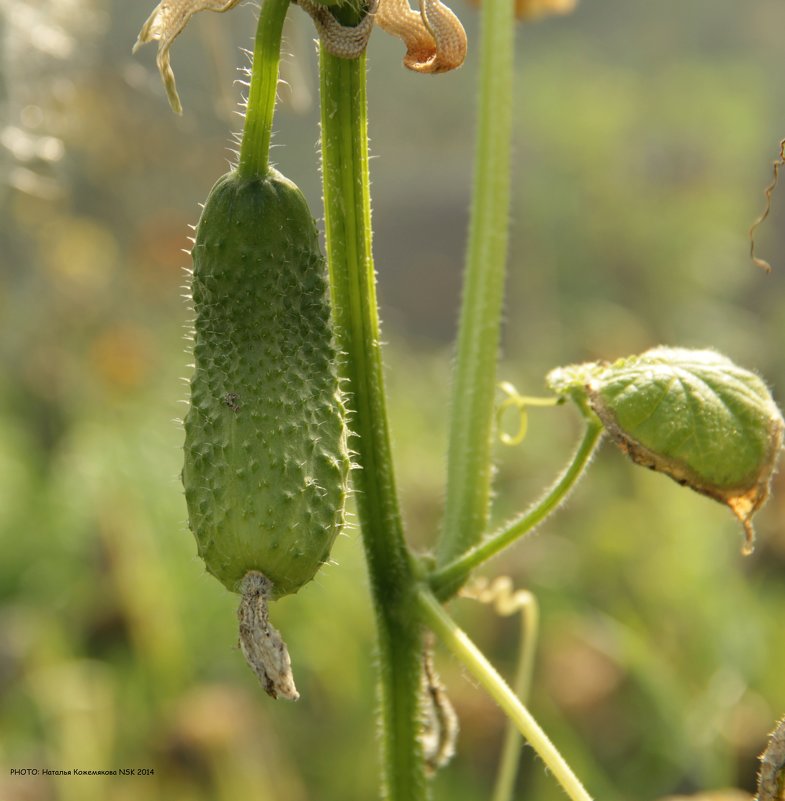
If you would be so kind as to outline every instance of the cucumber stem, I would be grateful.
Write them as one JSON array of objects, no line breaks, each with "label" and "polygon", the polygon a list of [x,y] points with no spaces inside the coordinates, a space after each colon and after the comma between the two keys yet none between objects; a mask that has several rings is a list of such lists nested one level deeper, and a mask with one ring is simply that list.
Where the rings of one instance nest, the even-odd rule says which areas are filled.
[{"label": "cucumber stem", "polygon": [[[525,707],[528,703],[534,668],[534,660],[539,627],[539,606],[535,596],[527,592],[513,594],[519,599],[521,618],[521,628],[518,664],[511,689]],[[496,781],[491,801],[513,801],[515,786],[523,745],[523,741],[514,721],[508,718]]]},{"label": "cucumber stem", "polygon": [[496,386],[496,375],[506,268],[510,195],[510,157],[512,128],[514,47],[515,20],[512,0],[494,0],[481,5],[481,29],[478,126],[475,155],[473,196],[456,358],[451,391],[451,414],[448,453],[446,503],[443,530],[437,549],[437,564],[443,566],[477,543],[487,526],[493,468],[491,454]]},{"label": "cucumber stem", "polygon": [[431,588],[437,597],[444,600],[454,594],[477,567],[532,530],[551,514],[567,497],[587,468],[601,440],[604,429],[599,422],[590,420],[586,425],[583,436],[567,467],[543,496],[529,508],[456,559],[433,572],[429,578]]},{"label": "cucumber stem", "polygon": [[430,592],[423,588],[418,592],[418,606],[422,618],[436,635],[461,662],[470,674],[492,697],[545,764],[552,775],[572,801],[593,801],[590,796],[563,757],[524,705],[479,649],[457,625]]},{"label": "cucumber stem", "polygon": [[323,192],[328,260],[337,346],[343,357],[339,373],[345,378],[353,435],[350,441],[359,469],[353,473],[353,483],[369,573],[378,630],[378,663],[380,675],[383,787],[384,798],[390,801],[425,801],[427,793],[421,733],[422,636],[414,606],[415,567],[405,543],[395,485],[387,415],[371,239],[365,58],[340,59],[320,49]]},{"label": "cucumber stem", "polygon": [[290,0],[264,0],[260,12],[255,40],[249,93],[237,171],[243,178],[264,177],[269,169],[269,151],[277,89],[283,24]]}]

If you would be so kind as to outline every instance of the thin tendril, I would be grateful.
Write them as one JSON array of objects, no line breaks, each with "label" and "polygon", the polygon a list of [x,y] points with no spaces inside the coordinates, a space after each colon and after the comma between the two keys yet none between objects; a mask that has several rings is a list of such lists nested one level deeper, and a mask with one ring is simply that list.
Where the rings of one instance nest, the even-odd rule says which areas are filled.
[{"label": "thin tendril", "polygon": [[755,233],[757,229],[767,218],[771,210],[773,194],[776,188],[779,178],[779,171],[781,167],[785,166],[785,138],[779,142],[779,152],[778,156],[772,163],[772,180],[769,185],[765,188],[764,193],[766,200],[765,208],[761,214],[753,223],[749,230],[750,248],[750,258],[754,264],[767,272],[771,272],[772,268],[768,261],[760,258],[755,255]]}]

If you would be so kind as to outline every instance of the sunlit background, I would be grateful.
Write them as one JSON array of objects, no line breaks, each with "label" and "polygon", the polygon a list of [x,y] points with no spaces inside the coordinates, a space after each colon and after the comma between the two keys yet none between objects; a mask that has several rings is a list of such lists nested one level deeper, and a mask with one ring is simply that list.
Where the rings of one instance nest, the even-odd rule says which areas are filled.
[{"label": "sunlit background", "polygon": [[[226,15],[202,14],[173,47],[184,115],[170,113],[149,46],[133,58],[130,50],[154,0],[1,0],[0,177],[0,800],[14,801],[365,801],[377,797],[373,632],[359,533],[351,529],[334,548],[335,561],[299,594],[277,603],[273,617],[288,641],[302,698],[295,706],[266,697],[236,649],[235,599],[204,572],[189,531],[179,479],[186,368],[183,288],[189,230],[213,181],[227,168],[241,87],[235,84],[253,33],[256,10],[251,2]],[[779,400],[785,399],[785,196],[775,195],[773,215],[760,232],[759,250],[775,267],[769,276],[749,263],[747,229],[759,212],[785,122],[781,0],[582,0],[575,13],[519,28],[511,255],[502,377],[527,394],[544,393],[543,376],[553,365],[629,354],[660,343],[715,347],[766,377]],[[728,511],[658,475],[630,466],[607,445],[566,509],[488,568],[535,592],[543,609],[532,709],[596,797],[609,801],[645,800],[727,786],[751,790],[765,734],[785,711],[785,482],[759,517],[757,550],[742,558],[742,535]],[[443,488],[451,340],[455,330],[470,187],[478,10],[454,5],[468,29],[472,51],[462,71],[434,77],[405,72],[400,44],[377,30],[368,55],[375,237],[398,479],[411,540],[425,550],[438,532]],[[311,22],[292,7],[273,159],[303,189],[320,219],[316,61]],[[501,714],[444,653],[436,661],[463,724],[456,760],[435,779],[437,798],[464,801],[488,798],[504,729]],[[536,497],[567,458],[580,429],[574,411],[534,410],[523,446],[498,449],[496,519],[514,513]],[[459,620],[508,675],[518,647],[518,624],[466,599],[452,606]],[[545,801],[562,797],[543,767],[526,752],[515,798]],[[11,768],[154,769],[153,777],[11,777]]]}]

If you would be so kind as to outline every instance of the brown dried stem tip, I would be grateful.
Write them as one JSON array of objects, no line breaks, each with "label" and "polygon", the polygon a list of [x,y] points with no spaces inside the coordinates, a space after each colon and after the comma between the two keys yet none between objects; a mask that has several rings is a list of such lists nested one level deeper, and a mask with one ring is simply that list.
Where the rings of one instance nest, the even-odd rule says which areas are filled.
[{"label": "brown dried stem tip", "polygon": [[274,698],[282,697],[288,700],[296,700],[300,697],[295,686],[287,647],[280,634],[269,622],[268,601],[272,596],[272,584],[261,572],[249,571],[245,576],[240,587],[242,598],[238,611],[240,648],[249,665],[258,677],[267,694]]}]

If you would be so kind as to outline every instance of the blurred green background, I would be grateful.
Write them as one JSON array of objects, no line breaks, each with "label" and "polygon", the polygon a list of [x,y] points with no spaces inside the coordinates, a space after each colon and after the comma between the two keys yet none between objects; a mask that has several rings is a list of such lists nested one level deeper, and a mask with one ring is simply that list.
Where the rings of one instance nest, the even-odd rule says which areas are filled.
[{"label": "blurred green background", "polygon": [[[204,573],[187,526],[179,479],[188,314],[181,298],[189,230],[212,183],[227,168],[244,47],[250,46],[256,11],[250,3],[227,15],[202,14],[173,48],[185,116],[168,111],[150,47],[132,58],[130,48],[153,0],[2,0],[0,320],[0,793],[1,801],[237,801],[363,801],[377,797],[373,633],[359,533],[353,527],[338,541],[333,560],[304,591],[275,605],[274,618],[288,640],[302,697],[295,706],[266,698],[236,648],[235,598]],[[781,0],[583,0],[574,14],[519,29],[511,256],[502,377],[530,395],[544,392],[543,376],[553,365],[629,354],[660,343],[715,347],[767,377],[777,398],[785,398],[785,203],[779,193],[758,245],[776,268],[768,277],[749,263],[746,231],[761,208],[779,138],[785,135]],[[751,790],[765,734],[785,711],[785,480],[758,519],[758,546],[752,558],[740,557],[741,534],[728,511],[626,461],[607,445],[568,505],[533,537],[487,567],[536,592],[543,610],[532,709],[598,799],[624,801],[733,785]],[[442,498],[451,341],[456,323],[471,169],[476,54],[456,73],[433,77],[404,72],[400,43],[376,31],[368,54],[375,237],[399,487],[412,541],[427,549],[438,530]],[[320,218],[315,57],[310,22],[292,8],[273,159],[304,190]],[[487,799],[504,727],[500,713],[448,657],[436,658],[463,725],[456,760],[435,779],[438,799]],[[498,449],[497,520],[531,502],[566,460],[580,429],[575,412],[564,407],[533,411],[524,445]],[[519,625],[469,601],[458,601],[453,611],[504,672],[512,671]],[[13,777],[10,768],[153,769],[155,775],[123,778]],[[562,797],[543,767],[526,753],[516,798],[543,801]],[[475,45],[478,12],[455,5]]]}]

